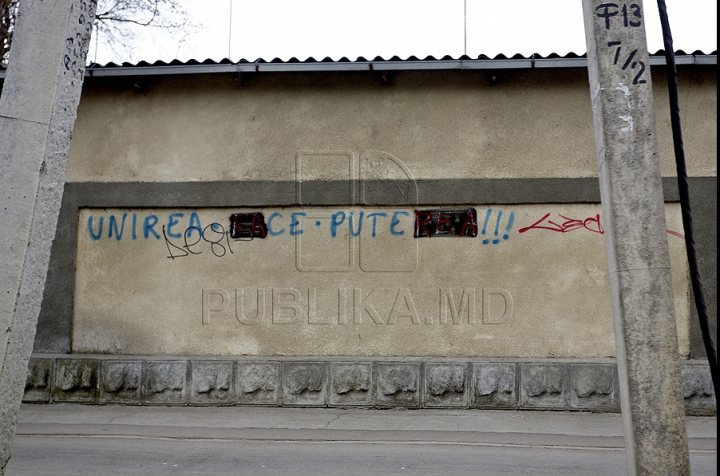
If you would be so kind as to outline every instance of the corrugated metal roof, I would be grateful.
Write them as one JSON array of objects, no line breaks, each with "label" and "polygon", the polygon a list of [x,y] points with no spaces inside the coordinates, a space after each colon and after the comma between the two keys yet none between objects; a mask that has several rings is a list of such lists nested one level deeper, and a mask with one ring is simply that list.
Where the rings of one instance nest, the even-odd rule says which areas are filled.
[{"label": "corrugated metal roof", "polygon": [[[459,57],[445,56],[441,58],[430,56],[421,59],[414,56],[403,58],[396,56],[386,59],[379,56],[370,60],[360,56],[354,60],[344,57],[337,60],[327,57],[319,61],[311,57],[304,60],[293,58],[286,61],[276,58],[269,61],[261,58],[254,61],[244,59],[234,62],[226,58],[220,61],[206,60],[201,62],[194,59],[184,62],[177,60],[168,63],[161,61],[150,63],[145,61],[118,64],[110,63],[103,65],[92,63],[86,67],[86,77],[163,75],[186,74],[204,74],[258,72],[313,72],[344,71],[451,70],[474,70],[587,67],[586,55],[571,53],[563,56],[553,53],[546,56],[535,54],[526,57],[519,54],[509,57],[501,54],[491,58],[483,55],[473,58],[464,55]],[[717,65],[717,50],[707,54],[699,50],[689,53],[679,50],[675,52],[677,65]],[[651,66],[663,65],[666,63],[663,50],[650,54]],[[4,78],[5,70],[0,68],[0,78]]]}]

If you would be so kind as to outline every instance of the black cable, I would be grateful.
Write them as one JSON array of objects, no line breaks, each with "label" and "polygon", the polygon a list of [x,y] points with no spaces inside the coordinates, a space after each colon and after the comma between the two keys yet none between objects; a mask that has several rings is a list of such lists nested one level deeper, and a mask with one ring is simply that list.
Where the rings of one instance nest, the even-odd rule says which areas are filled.
[{"label": "black cable", "polygon": [[680,121],[677,72],[672,37],[666,7],[664,0],[658,0],[658,5],[663,34],[664,48],[666,60],[670,103],[671,122],[681,207],[687,254],[694,297],[697,309],[704,345],[710,368],[715,395],[717,396],[717,359],[715,347],[712,339],[697,258],[693,233],[688,181]]}]

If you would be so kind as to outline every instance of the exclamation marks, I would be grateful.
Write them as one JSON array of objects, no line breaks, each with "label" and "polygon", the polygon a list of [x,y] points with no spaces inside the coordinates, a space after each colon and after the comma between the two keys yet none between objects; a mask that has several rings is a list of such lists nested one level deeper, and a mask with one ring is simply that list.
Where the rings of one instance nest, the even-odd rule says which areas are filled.
[{"label": "exclamation marks", "polygon": [[[512,210],[509,215],[507,224],[505,228],[505,232],[503,235],[503,240],[505,240],[509,239],[509,233],[511,230],[513,225],[514,219],[514,213]],[[498,223],[499,221],[499,216],[498,218]]]},{"label": "exclamation marks", "polygon": [[502,210],[498,211],[495,221],[493,233],[492,237],[488,237],[488,225],[490,224],[493,213],[492,209],[488,207],[481,232],[481,236],[483,237],[482,244],[484,245],[501,243],[501,241],[508,240],[510,236],[509,233],[511,231],[514,221],[514,212],[511,211],[508,217],[507,222],[504,228],[504,231],[501,238],[500,231],[503,214]]}]

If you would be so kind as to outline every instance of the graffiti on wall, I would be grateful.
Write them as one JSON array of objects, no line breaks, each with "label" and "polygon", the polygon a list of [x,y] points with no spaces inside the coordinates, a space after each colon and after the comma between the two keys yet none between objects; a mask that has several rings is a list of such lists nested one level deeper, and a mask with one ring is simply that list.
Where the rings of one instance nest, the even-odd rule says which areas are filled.
[{"label": "graffiti on wall", "polygon": [[420,238],[425,237],[429,238],[434,237],[467,237],[472,238],[477,237],[478,232],[477,219],[477,213],[475,208],[463,210],[425,210],[415,211],[415,215],[414,238]]},{"label": "graffiti on wall", "polygon": [[551,219],[551,214],[549,211],[541,218],[529,226],[518,229],[518,233],[524,233],[533,230],[546,230],[561,233],[566,233],[582,229],[595,233],[604,234],[604,230],[601,223],[599,214],[582,219],[571,218],[561,214],[556,215],[561,219]]},{"label": "graffiti on wall", "polygon": [[[163,216],[158,213],[141,214],[136,212],[101,214],[89,214],[87,218],[87,234],[92,241],[107,240],[121,242],[142,240],[163,243],[169,260],[208,253],[216,257],[233,255],[242,241],[290,236],[295,237],[304,234],[308,227],[324,233],[327,238],[352,237],[375,238],[380,235],[403,239],[407,238],[426,239],[442,237],[467,238],[480,238],[481,245],[498,245],[510,239],[515,232],[521,235],[531,232],[548,232],[560,234],[575,232],[587,232],[600,235],[605,234],[600,213],[585,217],[575,217],[560,213],[547,212],[525,226],[514,228],[517,214],[512,210],[487,208],[479,214],[475,208],[416,210],[412,213],[404,210],[373,211],[353,210],[335,210],[323,218],[310,218],[305,211],[273,212],[267,215],[261,211],[233,213],[225,224],[203,221],[198,212],[173,212]],[[684,234],[668,229],[668,234],[684,240]]]},{"label": "graffiti on wall", "polygon": [[[605,231],[602,225],[600,213],[583,219],[569,217],[562,214],[557,214],[558,218],[552,218],[552,214],[549,212],[542,216],[539,220],[528,226],[520,228],[517,232],[524,233],[534,230],[544,230],[559,233],[567,233],[579,230],[585,230],[597,234],[604,235]],[[668,229],[666,233],[684,240],[685,238],[684,234]]]}]

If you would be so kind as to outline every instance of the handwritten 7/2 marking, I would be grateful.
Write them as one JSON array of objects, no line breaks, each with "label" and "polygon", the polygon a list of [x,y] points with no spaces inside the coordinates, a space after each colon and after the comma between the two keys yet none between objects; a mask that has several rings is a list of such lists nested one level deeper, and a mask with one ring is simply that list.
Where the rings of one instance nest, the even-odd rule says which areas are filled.
[{"label": "handwritten 7/2 marking", "polygon": [[[634,70],[639,64],[640,69],[633,79],[633,84],[644,84],[648,81],[639,78],[644,74],[646,66],[644,62],[640,60],[634,61],[633,60],[638,51],[636,48],[635,50],[631,51],[628,56],[622,67],[623,72],[625,70],[630,66]],[[621,49],[621,41],[611,41],[607,43],[607,47],[617,46],[614,55],[614,60],[613,64],[617,65],[620,57]]]}]

